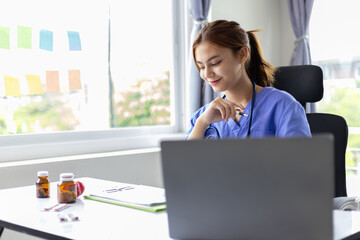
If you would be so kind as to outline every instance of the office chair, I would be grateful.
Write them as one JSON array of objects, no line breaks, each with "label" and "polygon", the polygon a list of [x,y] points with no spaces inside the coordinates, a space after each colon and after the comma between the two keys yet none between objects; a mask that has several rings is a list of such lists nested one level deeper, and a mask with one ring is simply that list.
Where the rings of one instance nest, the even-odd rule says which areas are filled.
[{"label": "office chair", "polygon": [[[277,72],[275,74],[275,80],[274,87],[278,89],[283,90],[293,95],[295,99],[299,101],[301,105],[306,108],[306,102],[317,102],[321,100],[323,96],[323,74],[320,67],[313,65],[302,65],[300,66],[289,66],[279,67]],[[306,113],[312,135],[313,134],[320,133],[331,133],[334,137],[334,145],[335,151],[334,155],[335,159],[335,188],[334,197],[347,197],[346,184],[345,155],[348,137],[348,127],[344,118],[338,115],[323,113]]]}]

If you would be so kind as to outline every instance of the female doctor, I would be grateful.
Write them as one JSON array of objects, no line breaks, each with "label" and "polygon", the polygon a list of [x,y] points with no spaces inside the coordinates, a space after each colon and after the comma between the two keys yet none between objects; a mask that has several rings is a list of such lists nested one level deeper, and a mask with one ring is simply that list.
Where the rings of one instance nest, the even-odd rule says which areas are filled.
[{"label": "female doctor", "polygon": [[232,138],[259,137],[271,136],[282,137],[311,136],[309,127],[304,109],[290,94],[273,88],[275,68],[263,58],[261,49],[254,31],[244,31],[236,21],[219,20],[206,24],[195,40],[192,47],[195,64],[200,73],[201,78],[208,84],[210,84],[215,92],[224,92],[225,95],[200,108],[191,118],[191,126],[187,134],[187,139]]}]

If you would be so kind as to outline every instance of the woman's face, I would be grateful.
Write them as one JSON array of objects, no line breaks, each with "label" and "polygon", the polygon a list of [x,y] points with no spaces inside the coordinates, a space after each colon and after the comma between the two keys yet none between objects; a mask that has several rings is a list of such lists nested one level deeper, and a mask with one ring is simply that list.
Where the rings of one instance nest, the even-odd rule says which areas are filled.
[{"label": "woman's face", "polygon": [[211,85],[215,92],[223,92],[231,89],[240,83],[243,66],[241,57],[240,50],[238,55],[234,55],[232,50],[230,48],[222,47],[211,42],[207,41],[203,41],[196,47],[195,54],[197,63],[200,68],[200,74],[201,78]]}]

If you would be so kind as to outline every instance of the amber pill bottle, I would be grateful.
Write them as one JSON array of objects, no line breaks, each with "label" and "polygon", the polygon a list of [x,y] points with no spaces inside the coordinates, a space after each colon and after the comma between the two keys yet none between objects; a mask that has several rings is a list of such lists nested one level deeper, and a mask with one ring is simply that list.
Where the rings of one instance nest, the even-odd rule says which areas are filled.
[{"label": "amber pill bottle", "polygon": [[57,190],[58,196],[58,202],[61,203],[74,203],[76,200],[77,196],[77,192],[76,185],[74,181],[74,174],[72,173],[63,173],[61,174],[60,175],[60,181],[58,184],[58,192]]},{"label": "amber pill bottle", "polygon": [[38,178],[36,182],[36,194],[37,198],[49,198],[50,196],[50,183],[48,177],[48,171],[40,171],[37,173],[38,177]]}]

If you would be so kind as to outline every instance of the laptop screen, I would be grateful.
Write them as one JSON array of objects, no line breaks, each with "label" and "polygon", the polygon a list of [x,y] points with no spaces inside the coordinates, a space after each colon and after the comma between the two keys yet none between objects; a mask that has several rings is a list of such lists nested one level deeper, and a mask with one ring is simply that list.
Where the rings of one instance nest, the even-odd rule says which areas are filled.
[{"label": "laptop screen", "polygon": [[180,239],[332,239],[332,201],[334,185],[333,156],[333,138],[329,135],[322,135],[309,138],[282,138],[242,139],[178,141],[162,141],[161,146],[161,153],[164,183],[166,194],[170,237]]}]

